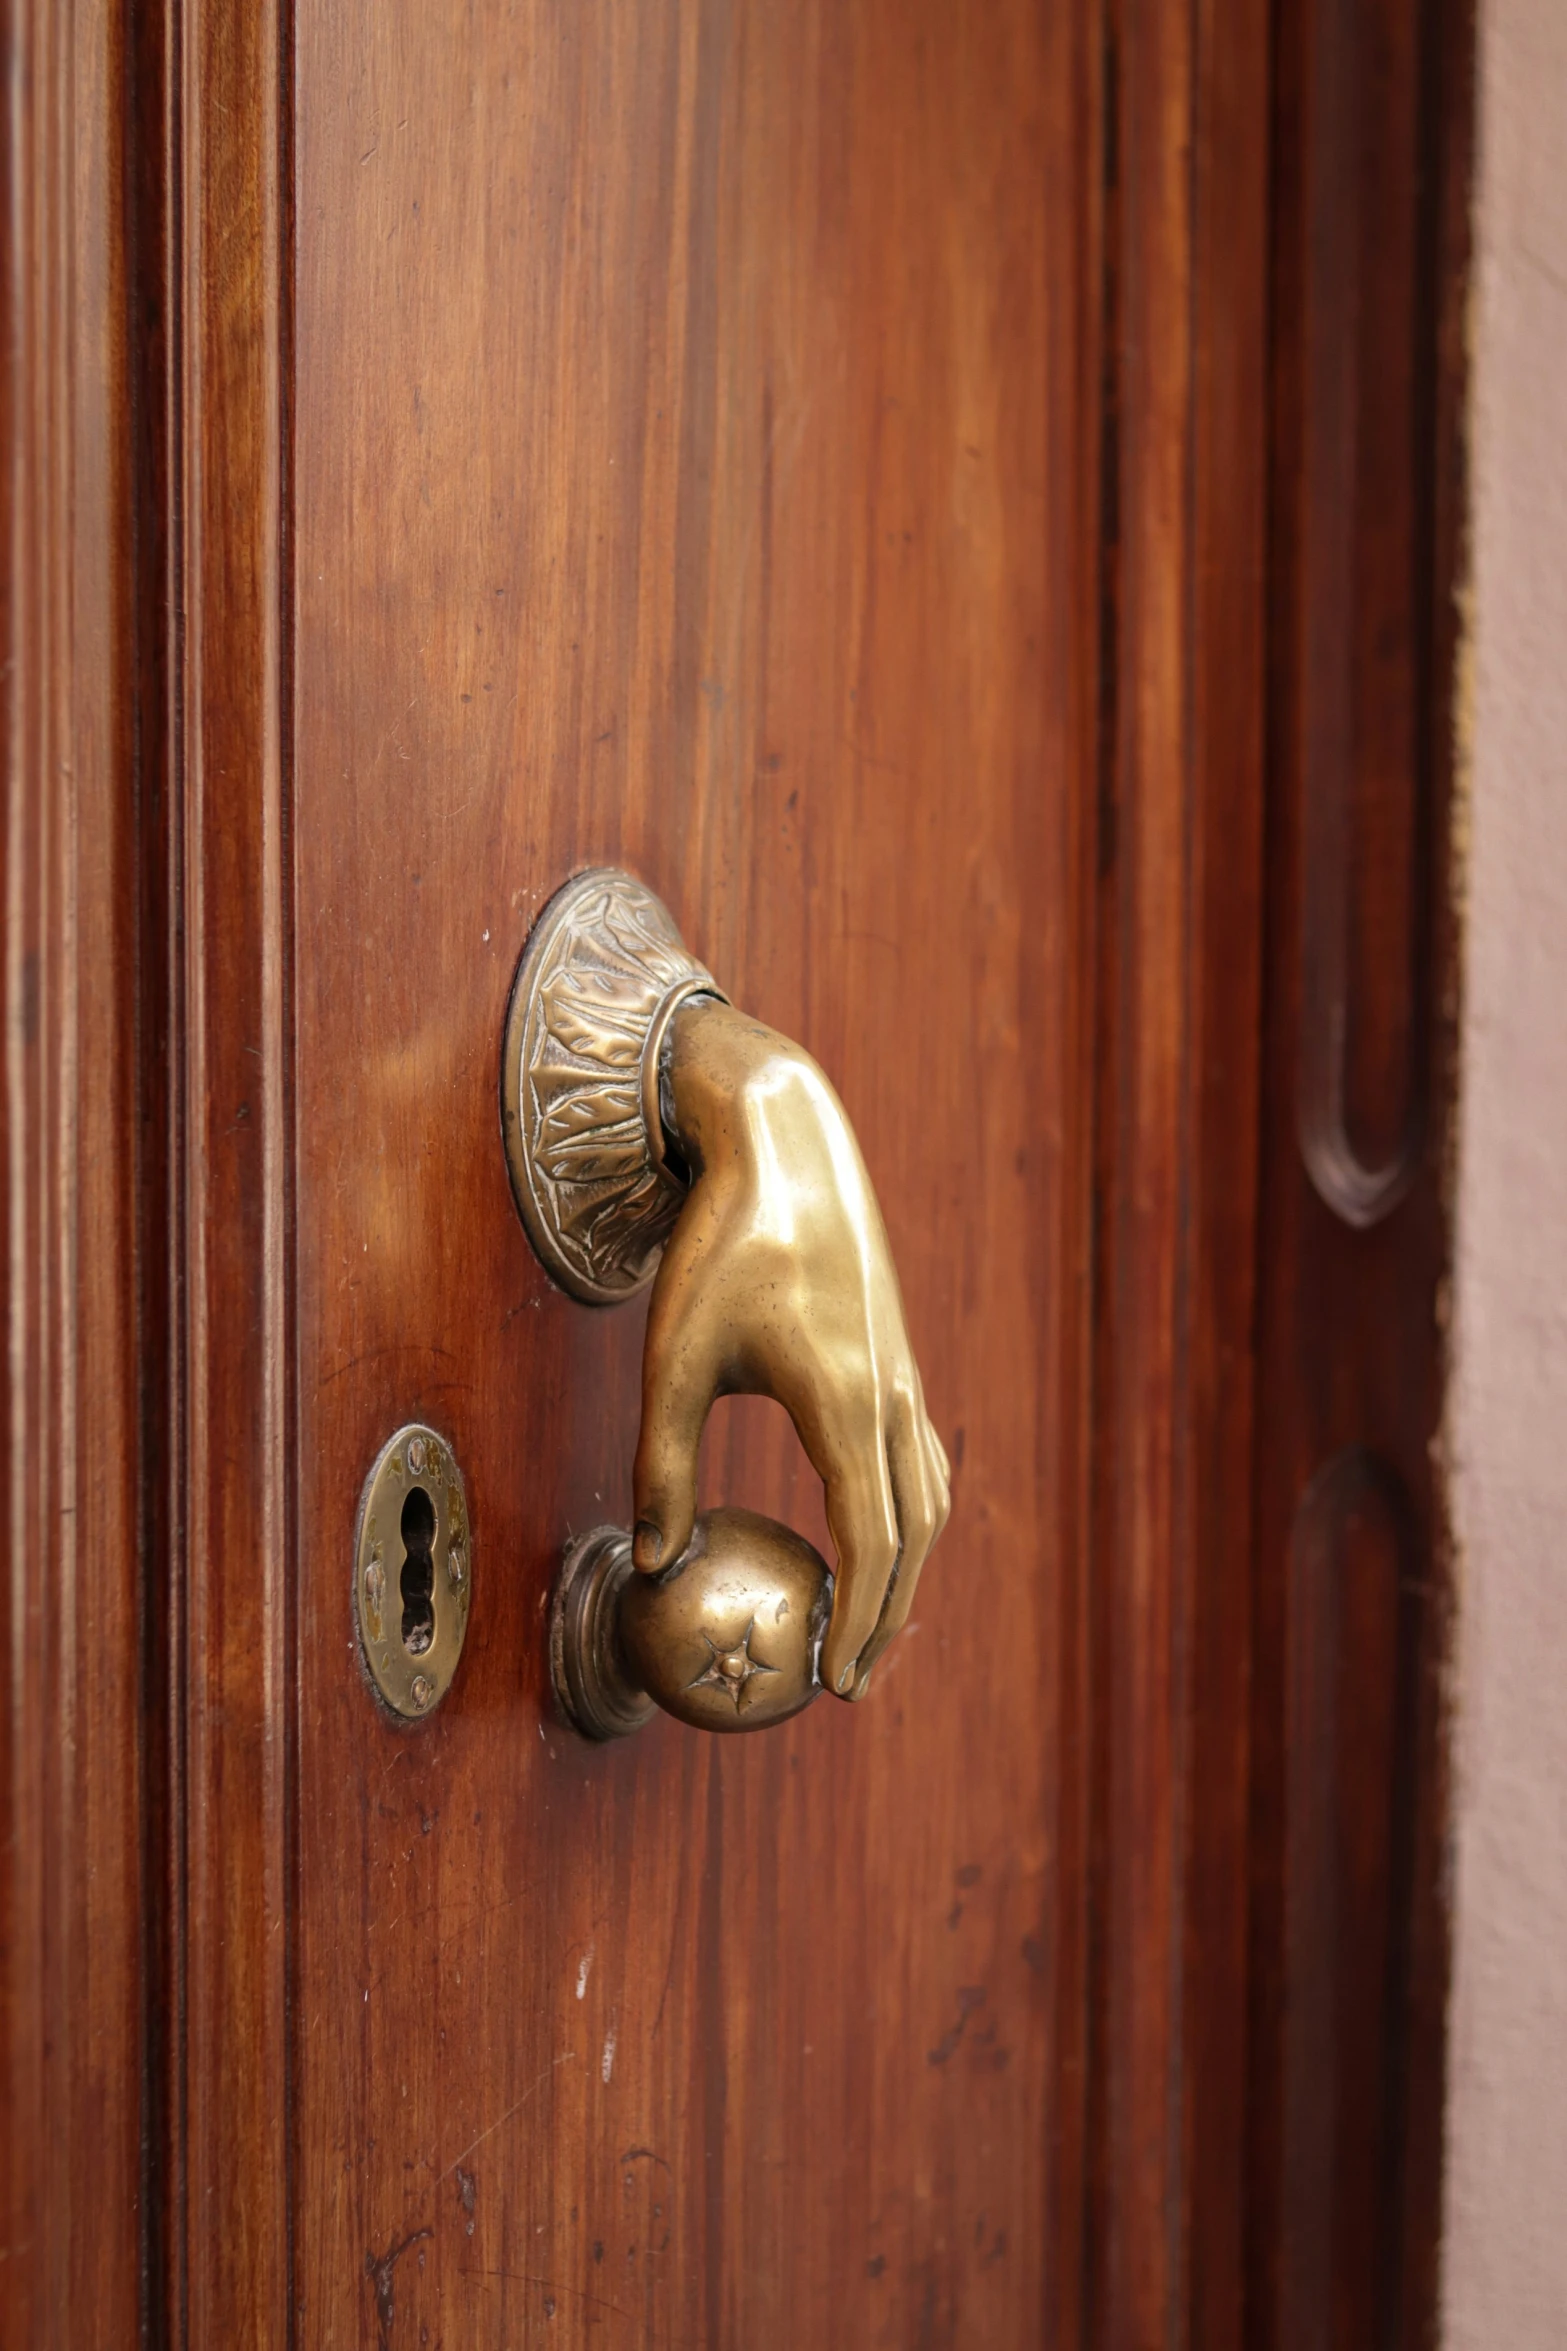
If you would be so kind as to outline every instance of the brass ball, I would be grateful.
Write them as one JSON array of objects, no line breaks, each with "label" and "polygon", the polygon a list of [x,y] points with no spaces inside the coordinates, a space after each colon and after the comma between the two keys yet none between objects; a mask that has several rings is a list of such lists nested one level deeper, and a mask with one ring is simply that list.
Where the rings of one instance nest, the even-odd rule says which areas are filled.
[{"label": "brass ball", "polygon": [[701,1515],[687,1550],[673,1566],[651,1577],[635,1571],[627,1578],[619,1602],[618,1636],[630,1670],[662,1708],[696,1727],[727,1733],[768,1727],[800,1711],[819,1692],[818,1655],[831,1610],[832,1575],[816,1549],[786,1526],[751,1511],[727,1506]]}]

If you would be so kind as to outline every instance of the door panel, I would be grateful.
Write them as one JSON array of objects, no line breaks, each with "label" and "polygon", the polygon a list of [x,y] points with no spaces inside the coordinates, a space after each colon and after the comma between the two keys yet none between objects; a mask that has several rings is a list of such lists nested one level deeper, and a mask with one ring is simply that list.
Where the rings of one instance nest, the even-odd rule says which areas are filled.
[{"label": "door panel", "polygon": [[[295,881],[300,1503],[297,2286],[308,2340],[487,2341],[794,2342],[1004,2341],[1045,2306],[1062,2087],[1058,1955],[1077,1931],[1061,1869],[1063,1639],[1082,1205],[1067,1157],[1076,1090],[1083,840],[1071,740],[1083,468],[1077,429],[1080,134],[1075,26],[1027,7],[484,9],[457,19],[410,5],[299,11],[297,45]],[[954,1520],[872,1699],[733,1746],[660,1725],[621,1748],[588,1749],[550,1718],[542,1609],[567,1534],[628,1512],[643,1309],[587,1313],[548,1287],[513,1214],[496,1124],[496,1055],[512,968],[529,924],[560,879],[596,861],[641,873],[739,1001],[809,1046],[840,1085],[881,1194],[933,1413],[957,1468]],[[476,1598],[460,1681],[439,1717],[411,1736],[376,1713],[350,1642],[347,1575],[358,1486],[385,1435],[415,1416],[453,1439],[473,1503]],[[728,1407],[709,1441],[711,1490],[820,1532],[814,1483],[780,1414]]]}]

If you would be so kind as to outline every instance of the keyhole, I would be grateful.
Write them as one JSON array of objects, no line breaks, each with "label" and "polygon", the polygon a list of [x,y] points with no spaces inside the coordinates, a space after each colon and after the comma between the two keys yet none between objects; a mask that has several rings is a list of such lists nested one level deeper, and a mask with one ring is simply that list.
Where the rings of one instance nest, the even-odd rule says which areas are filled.
[{"label": "keyhole", "polygon": [[431,1551],[437,1522],[431,1498],[423,1488],[415,1485],[408,1493],[401,1516],[401,1533],[405,1555],[399,1583],[403,1602],[402,1642],[410,1654],[419,1655],[430,1649],[434,1636],[434,1559]]}]

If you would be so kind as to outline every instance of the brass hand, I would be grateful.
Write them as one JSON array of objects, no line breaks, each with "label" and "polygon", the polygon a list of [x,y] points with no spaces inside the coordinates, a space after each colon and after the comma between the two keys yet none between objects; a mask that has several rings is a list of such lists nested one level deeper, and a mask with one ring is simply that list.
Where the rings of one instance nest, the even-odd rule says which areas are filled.
[{"label": "brass hand", "polygon": [[920,1570],[949,1513],[947,1457],[928,1418],[882,1218],[853,1132],[833,1087],[803,1049],[716,999],[697,998],[674,1013],[667,1052],[676,1136],[693,1181],[655,1279],[644,1349],[642,1423],[634,1470],[636,1567],[652,1573],[680,1556],[693,1532],[699,1440],[712,1402],[722,1393],[764,1393],[784,1405],[823,1484],[838,1565],[832,1617],[822,1650],[822,1684],[841,1697],[862,1697],[874,1662],[908,1616]]},{"label": "brass hand", "polygon": [[[634,1471],[635,1539],[605,1527],[573,1542],[558,1579],[551,1617],[551,1672],[564,1715],[592,1738],[622,1735],[644,1719],[653,1700],[689,1720],[693,1626],[751,1696],[705,1727],[754,1728],[794,1711],[818,1685],[858,1699],[877,1657],[909,1615],[920,1570],[948,1515],[948,1461],[927,1416],[882,1219],[853,1132],[832,1086],[804,1050],[730,1007],[647,885],[614,868],[592,868],[563,885],[533,927],[514,982],[501,1058],[502,1131],[518,1210],[549,1274],[579,1300],[609,1306],[654,1283],[644,1349],[642,1424]],[[823,1483],[838,1562],[829,1625],[816,1658],[817,1602],[782,1637],[783,1610],[753,1659],[738,1596],[753,1588],[785,1602],[803,1551],[798,1536],[740,1510],[709,1513],[691,1558],[700,1434],[717,1395],[764,1393],[784,1404]],[[646,1575],[684,1561],[669,1584],[627,1586],[634,1561]]]}]

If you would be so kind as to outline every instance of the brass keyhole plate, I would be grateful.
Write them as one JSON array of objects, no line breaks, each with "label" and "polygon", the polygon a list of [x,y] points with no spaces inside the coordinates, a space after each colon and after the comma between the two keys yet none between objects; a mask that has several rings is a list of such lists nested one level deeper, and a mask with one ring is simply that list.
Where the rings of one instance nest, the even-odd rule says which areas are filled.
[{"label": "brass keyhole plate", "polygon": [[420,1423],[401,1427],[382,1447],[363,1490],[356,1527],[353,1604],[360,1651],[370,1682],[383,1703],[400,1718],[420,1722],[435,1712],[452,1683],[465,1638],[472,1584],[471,1533],[463,1480],[450,1444],[438,1432]]}]

